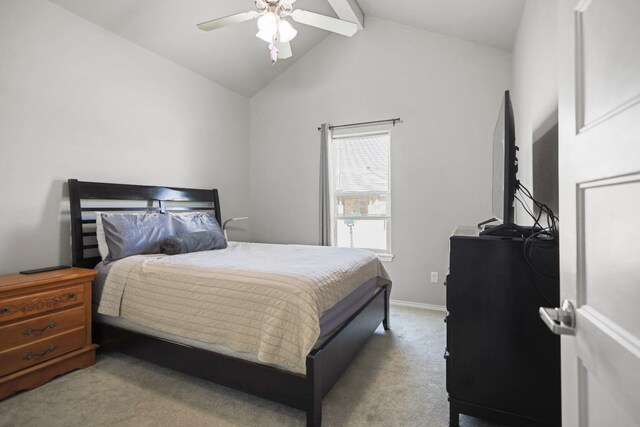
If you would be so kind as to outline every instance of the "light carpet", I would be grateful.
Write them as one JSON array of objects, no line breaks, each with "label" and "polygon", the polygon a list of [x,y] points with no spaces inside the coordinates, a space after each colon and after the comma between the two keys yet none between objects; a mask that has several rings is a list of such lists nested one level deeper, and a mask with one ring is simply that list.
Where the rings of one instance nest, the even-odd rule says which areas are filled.
[{"label": "light carpet", "polygon": [[[0,426],[221,426],[305,426],[305,413],[297,410],[116,353],[100,354],[95,366],[60,377],[39,388],[19,394],[0,402]],[[445,365],[444,361],[445,335],[444,313],[392,306],[391,319],[392,330],[387,332],[380,328],[325,398],[323,404],[323,426],[448,426],[448,405],[445,387]],[[460,426],[489,426],[493,424],[471,417],[460,416]]]}]

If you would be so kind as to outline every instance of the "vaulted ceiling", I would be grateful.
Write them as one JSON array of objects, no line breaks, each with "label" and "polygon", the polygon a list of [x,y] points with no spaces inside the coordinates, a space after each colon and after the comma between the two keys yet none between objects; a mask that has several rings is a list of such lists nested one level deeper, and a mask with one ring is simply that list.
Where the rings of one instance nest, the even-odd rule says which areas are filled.
[{"label": "vaulted ceiling", "polygon": [[[299,35],[292,41],[293,57],[271,65],[265,43],[254,36],[257,30],[255,21],[250,21],[206,33],[197,29],[197,23],[256,8],[253,0],[120,0],[98,1],[76,0],[49,0],[63,8],[190,70],[246,96],[251,97],[327,36],[327,32],[315,28],[294,23]],[[511,51],[515,38],[524,0],[358,0],[361,10],[367,15]],[[294,7],[337,17],[327,0],[297,0]]]},{"label": "vaulted ceiling", "polygon": [[524,4],[524,0],[358,0],[365,14],[394,22],[491,46],[510,51],[512,50]]}]

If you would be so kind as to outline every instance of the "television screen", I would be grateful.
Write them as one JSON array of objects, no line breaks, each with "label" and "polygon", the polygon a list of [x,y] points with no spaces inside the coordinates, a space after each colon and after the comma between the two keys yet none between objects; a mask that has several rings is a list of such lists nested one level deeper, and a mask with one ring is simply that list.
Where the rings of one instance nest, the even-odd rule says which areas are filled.
[{"label": "television screen", "polygon": [[514,211],[514,204],[517,181],[516,177],[517,171],[517,166],[514,116],[509,91],[505,91],[504,100],[499,113],[493,137],[493,172],[492,195],[492,215],[504,224],[515,224]]},{"label": "television screen", "polygon": [[499,220],[504,222],[504,184],[505,140],[505,114],[504,112],[505,106],[503,101],[498,117],[493,137],[493,168],[492,191],[492,216]]},{"label": "television screen", "polygon": [[[492,179],[492,218],[477,225],[483,228],[481,235],[491,234],[496,235],[515,235],[524,231],[515,224],[514,211],[514,203],[517,186],[517,159],[516,154],[517,148],[516,143],[514,117],[509,91],[505,91],[503,101],[494,131],[492,153],[493,158],[492,165],[493,174]],[[490,225],[494,220],[502,221],[502,225]]]}]

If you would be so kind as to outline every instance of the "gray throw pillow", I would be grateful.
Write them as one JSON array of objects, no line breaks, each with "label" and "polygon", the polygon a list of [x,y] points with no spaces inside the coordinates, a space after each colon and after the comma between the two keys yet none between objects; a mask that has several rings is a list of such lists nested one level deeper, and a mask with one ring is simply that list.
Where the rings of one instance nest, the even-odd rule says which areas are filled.
[{"label": "gray throw pillow", "polygon": [[172,219],[173,227],[176,235],[198,231],[211,231],[214,235],[214,245],[213,249],[223,249],[227,248],[227,241],[217,221],[213,212],[193,212],[195,213],[183,214],[170,214]]},{"label": "gray throw pillow", "polygon": [[161,252],[165,254],[172,255],[203,251],[209,250],[213,249],[215,240],[215,233],[211,231],[196,231],[180,234],[167,238],[161,243],[160,248]]},{"label": "gray throw pillow", "polygon": [[105,264],[133,255],[143,254],[160,253],[160,242],[174,234],[171,217],[164,214],[114,214],[102,212],[101,217],[109,253],[104,260]]}]

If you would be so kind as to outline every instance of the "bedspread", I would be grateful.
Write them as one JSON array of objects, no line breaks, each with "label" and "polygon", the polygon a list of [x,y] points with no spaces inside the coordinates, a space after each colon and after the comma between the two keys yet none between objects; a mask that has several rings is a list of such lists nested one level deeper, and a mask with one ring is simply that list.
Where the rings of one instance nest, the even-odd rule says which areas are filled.
[{"label": "bedspread", "polygon": [[98,312],[106,315],[117,316],[165,332],[225,345],[237,351],[253,353],[261,362],[277,365],[292,372],[305,374],[305,358],[318,338],[320,331],[319,320],[323,312],[369,279],[377,277],[380,284],[390,283],[388,275],[376,255],[367,250],[299,245],[279,245],[231,242],[228,249],[169,256],[163,255],[144,255],[132,256],[115,262],[107,277]]}]

